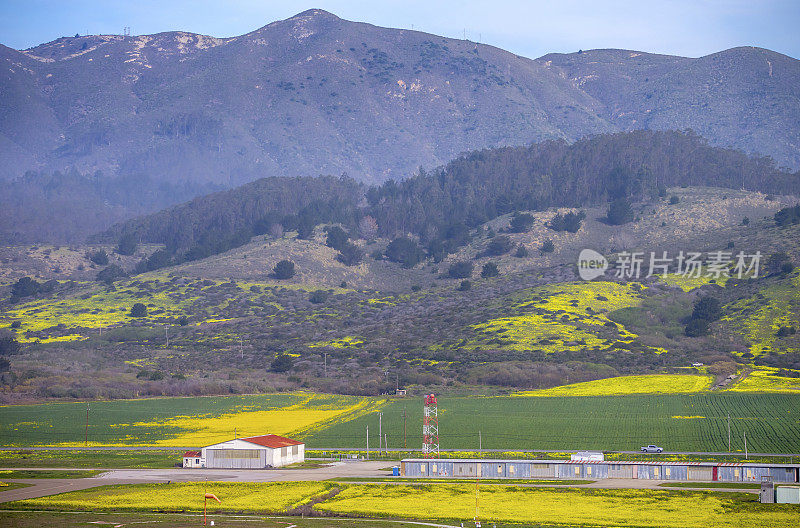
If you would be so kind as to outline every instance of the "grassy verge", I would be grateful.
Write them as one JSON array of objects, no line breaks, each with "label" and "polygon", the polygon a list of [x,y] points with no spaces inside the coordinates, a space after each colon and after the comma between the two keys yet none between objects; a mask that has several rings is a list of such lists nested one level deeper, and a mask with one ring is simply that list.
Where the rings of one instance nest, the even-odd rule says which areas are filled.
[{"label": "grassy verge", "polygon": [[103,471],[91,470],[0,470],[0,479],[64,479],[85,478],[94,477]]},{"label": "grassy verge", "polygon": [[[605,461],[664,461],[675,462],[688,461],[715,462],[753,462],[776,463],[793,463],[798,461],[798,457],[786,455],[766,456],[744,458],[744,454],[701,455],[618,453],[605,453]],[[555,452],[487,451],[442,451],[439,457],[443,459],[503,459],[526,460],[567,460],[575,451]],[[374,450],[370,455],[370,460],[384,460],[388,462],[394,462],[410,458],[423,458],[422,451],[393,451],[387,454],[378,455]],[[365,456],[366,452],[352,450],[332,451],[306,450],[306,456],[310,458],[325,459],[336,459],[340,456],[350,455]]]},{"label": "grassy verge", "polygon": [[4,485],[0,487],[0,492],[3,492],[12,490],[31,486],[31,484],[21,483],[15,483],[11,482],[13,483],[3,483]]},{"label": "grassy verge", "polygon": [[760,484],[746,483],[724,482],[671,482],[669,483],[665,483],[659,484],[660,487],[683,488],[712,488],[735,489],[760,489]]},{"label": "grassy verge", "polygon": [[110,468],[123,469],[146,468],[163,468],[174,467],[176,463],[182,463],[182,451],[130,451],[122,450],[118,451],[64,450],[15,450],[13,451],[0,451],[0,467],[11,468],[30,468],[37,467],[48,468]]}]

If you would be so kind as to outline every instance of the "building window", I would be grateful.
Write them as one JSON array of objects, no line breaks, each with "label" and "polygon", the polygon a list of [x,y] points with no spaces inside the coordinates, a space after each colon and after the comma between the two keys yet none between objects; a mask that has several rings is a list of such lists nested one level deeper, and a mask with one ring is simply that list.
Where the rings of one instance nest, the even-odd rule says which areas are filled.
[{"label": "building window", "polygon": [[293,447],[292,445],[292,455],[297,456],[299,452],[299,447],[298,445],[294,445]]},{"label": "building window", "polygon": [[515,474],[515,466],[510,464],[508,470],[511,475]]},{"label": "building window", "polygon": [[666,469],[665,467],[665,475],[666,477],[670,477],[671,473],[671,468],[667,467]]},{"label": "building window", "polygon": [[200,459],[195,459],[195,463],[198,464],[200,463]]},{"label": "building window", "polygon": [[746,474],[747,478],[752,478],[752,471],[751,469],[747,469]]},{"label": "building window", "polygon": [[586,472],[588,476],[591,476],[592,474],[592,467],[590,466],[586,468]]},{"label": "building window", "polygon": [[420,467],[420,473],[423,473],[423,475],[426,471],[426,466],[425,464],[421,464]]},{"label": "building window", "polygon": [[580,466],[575,466],[574,471],[575,475],[578,476],[580,475]]},{"label": "building window", "polygon": [[660,470],[661,469],[657,466],[653,468],[653,473],[656,478],[660,477],[659,476]]},{"label": "building window", "polygon": [[281,457],[286,457],[288,453],[288,448],[286,447],[282,447],[281,450]]},{"label": "building window", "polygon": [[432,464],[432,472],[435,473],[436,473],[438,469],[437,468],[437,464],[433,463],[435,464]]},{"label": "building window", "polygon": [[734,471],[734,477],[738,478],[740,475],[740,470],[737,468],[735,468]]},{"label": "building window", "polygon": [[497,468],[497,473],[498,475],[502,474],[502,465],[498,465]]}]

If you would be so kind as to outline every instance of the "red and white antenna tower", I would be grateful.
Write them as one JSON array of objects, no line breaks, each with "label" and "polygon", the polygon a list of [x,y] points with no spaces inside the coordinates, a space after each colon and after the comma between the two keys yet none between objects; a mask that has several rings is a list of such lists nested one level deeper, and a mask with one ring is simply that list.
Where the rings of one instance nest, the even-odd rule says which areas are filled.
[{"label": "red and white antenna tower", "polygon": [[434,394],[425,395],[424,417],[423,424],[423,457],[430,458],[438,458],[439,454],[439,436],[437,400]]}]

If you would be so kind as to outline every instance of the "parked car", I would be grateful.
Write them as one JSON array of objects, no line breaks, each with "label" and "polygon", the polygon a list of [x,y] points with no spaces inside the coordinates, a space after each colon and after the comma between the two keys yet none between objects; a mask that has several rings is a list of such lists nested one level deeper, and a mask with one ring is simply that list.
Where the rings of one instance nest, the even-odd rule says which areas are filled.
[{"label": "parked car", "polygon": [[660,447],[656,445],[649,445],[647,446],[641,447],[641,452],[646,453],[659,453],[663,452],[663,448]]}]

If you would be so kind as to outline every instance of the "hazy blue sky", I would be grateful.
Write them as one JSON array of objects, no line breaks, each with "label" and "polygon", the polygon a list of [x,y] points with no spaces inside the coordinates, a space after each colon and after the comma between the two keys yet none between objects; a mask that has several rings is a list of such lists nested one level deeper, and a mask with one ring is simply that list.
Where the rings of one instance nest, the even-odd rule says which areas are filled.
[{"label": "hazy blue sky", "polygon": [[20,50],[67,35],[122,33],[124,26],[130,26],[133,34],[146,34],[172,30],[183,30],[221,37],[239,35],[313,7],[325,9],[343,18],[391,27],[415,29],[462,39],[465,29],[467,38],[498,46],[528,57],[537,57],[549,52],[565,52],[596,48],[622,48],[690,56],[699,56],[736,46],[752,45],[771,49],[799,58],[800,52],[800,0],[674,0],[670,1],[582,0],[531,1],[519,0],[467,1],[445,0],[316,0],[309,3],[277,0],[141,0],[127,1],[105,0],[0,0],[0,43]]}]

